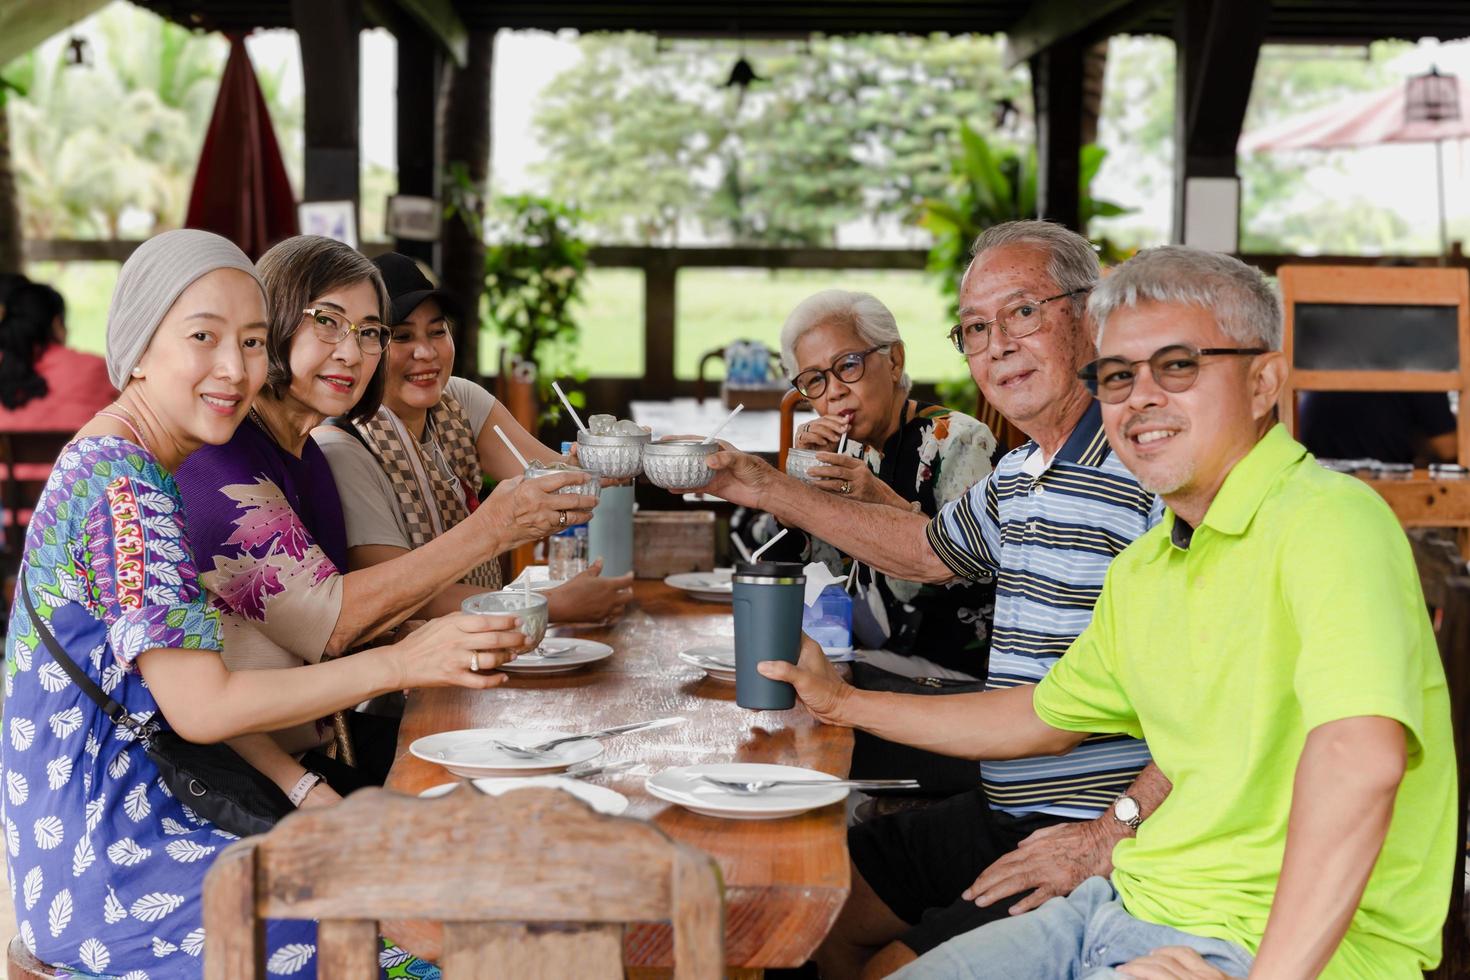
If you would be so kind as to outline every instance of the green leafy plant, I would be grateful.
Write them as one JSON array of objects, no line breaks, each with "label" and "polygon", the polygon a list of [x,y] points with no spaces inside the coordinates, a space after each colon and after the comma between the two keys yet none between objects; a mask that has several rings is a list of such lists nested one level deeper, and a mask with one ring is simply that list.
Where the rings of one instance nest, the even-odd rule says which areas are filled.
[{"label": "green leafy plant", "polygon": [[[575,369],[576,342],[580,331],[572,307],[582,301],[589,245],[580,235],[581,213],[574,208],[532,194],[498,198],[488,214],[484,301],[487,325],[508,341],[521,366],[535,374],[543,424],[555,424],[560,418],[561,404],[551,391],[551,382],[564,375],[585,380],[586,373]],[[580,391],[569,396],[580,407]]]},{"label": "green leafy plant", "polygon": [[[941,289],[950,300],[952,312],[957,310],[959,282],[970,261],[970,250],[976,237],[987,228],[1009,221],[1036,217],[1037,168],[1034,148],[1022,153],[1010,147],[993,148],[981,134],[961,123],[958,149],[951,160],[951,183],[945,197],[924,199],[919,209],[919,224],[933,233],[935,242],[929,253],[928,269],[939,277]],[[1091,196],[1089,188],[1107,154],[1096,144],[1083,147],[1080,160],[1080,219],[1084,229],[1092,218],[1111,217],[1131,213],[1130,209]],[[1113,263],[1127,256],[1105,239],[1098,242],[1102,262]]]}]

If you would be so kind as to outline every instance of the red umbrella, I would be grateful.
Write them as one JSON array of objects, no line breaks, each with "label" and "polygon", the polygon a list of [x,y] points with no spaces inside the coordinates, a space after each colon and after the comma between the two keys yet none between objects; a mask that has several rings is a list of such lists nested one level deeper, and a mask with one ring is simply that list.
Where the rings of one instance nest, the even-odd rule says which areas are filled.
[{"label": "red umbrella", "polygon": [[230,35],[231,48],[194,180],[185,226],[215,232],[235,242],[254,261],[274,243],[298,233],[295,201],[267,107],[245,47],[243,35]]},{"label": "red umbrella", "polygon": [[1440,74],[1435,68],[1427,73],[1407,79],[1405,83],[1382,91],[1353,97],[1271,125],[1242,138],[1240,150],[1247,153],[1278,150],[1354,148],[1395,143],[1435,143],[1438,180],[1442,255],[1447,249],[1441,143],[1470,137],[1470,119],[1462,109],[1470,105],[1470,86],[1455,75]]}]

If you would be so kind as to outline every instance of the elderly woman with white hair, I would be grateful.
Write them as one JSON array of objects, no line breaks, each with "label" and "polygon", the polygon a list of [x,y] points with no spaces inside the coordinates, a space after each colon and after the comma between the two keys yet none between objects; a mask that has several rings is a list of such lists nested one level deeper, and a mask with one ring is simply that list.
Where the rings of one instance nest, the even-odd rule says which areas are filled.
[{"label": "elderly woman with white hair", "polygon": [[[832,289],[808,297],[789,314],[781,333],[782,363],[794,385],[810,402],[820,417],[798,428],[794,441],[798,448],[818,451],[823,464],[810,470],[822,489],[867,501],[932,514],[989,474],[996,441],[989,428],[970,416],[911,398],[903,344],[894,316],[878,298],[866,293]],[[854,644],[867,652],[855,678],[880,683],[921,677],[961,683],[986,677],[994,584],[929,585],[892,578],[864,566],[858,570],[854,609]],[[825,542],[793,530],[776,548],[788,559],[825,561],[836,573],[847,573],[851,559]],[[844,433],[848,437],[843,453],[835,453]]]}]

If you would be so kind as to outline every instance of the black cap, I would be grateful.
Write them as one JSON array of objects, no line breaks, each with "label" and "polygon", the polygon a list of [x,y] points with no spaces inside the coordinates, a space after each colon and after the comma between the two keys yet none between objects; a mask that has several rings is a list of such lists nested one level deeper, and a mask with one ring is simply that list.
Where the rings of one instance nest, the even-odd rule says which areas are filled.
[{"label": "black cap", "polygon": [[410,314],[427,299],[436,299],[447,318],[460,319],[461,306],[451,293],[436,287],[414,259],[399,253],[389,252],[378,256],[372,260],[382,274],[390,299],[390,325],[405,322]]}]

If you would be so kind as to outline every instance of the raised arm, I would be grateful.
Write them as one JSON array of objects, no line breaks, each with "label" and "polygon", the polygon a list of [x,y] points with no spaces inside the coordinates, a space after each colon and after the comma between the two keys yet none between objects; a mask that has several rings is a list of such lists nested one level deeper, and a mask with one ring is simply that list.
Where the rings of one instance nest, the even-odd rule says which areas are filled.
[{"label": "raised arm", "polygon": [[929,519],[924,515],[885,505],[847,499],[786,476],[753,455],[729,450],[712,455],[708,464],[718,472],[706,492],[738,504],[767,511],[784,524],[798,526],[883,573],[912,581],[939,583],[951,581],[956,575],[935,553],[927,537]]}]

